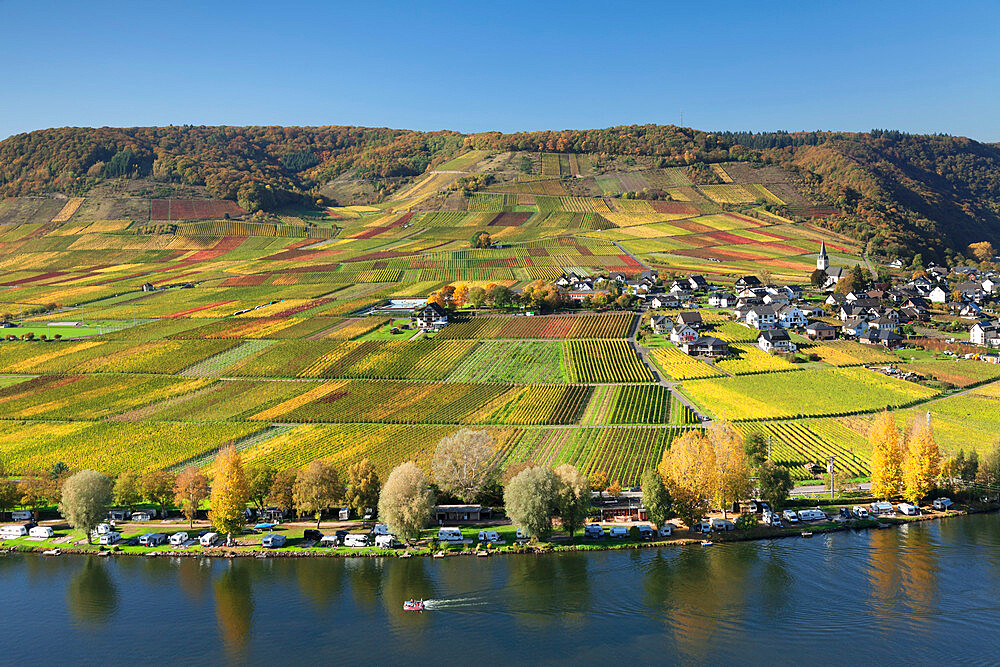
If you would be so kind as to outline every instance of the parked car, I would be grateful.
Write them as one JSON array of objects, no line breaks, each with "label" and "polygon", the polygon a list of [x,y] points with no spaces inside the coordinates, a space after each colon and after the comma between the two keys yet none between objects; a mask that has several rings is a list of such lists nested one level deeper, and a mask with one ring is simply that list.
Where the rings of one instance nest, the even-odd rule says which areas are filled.
[{"label": "parked car", "polygon": [[945,497],[943,498],[938,498],[933,501],[933,506],[935,510],[945,511],[950,509],[955,504],[949,498]]},{"label": "parked car", "polygon": [[285,546],[287,539],[285,535],[269,533],[262,538],[262,548],[280,548]]},{"label": "parked car", "polygon": [[640,535],[640,539],[647,540],[652,540],[654,537],[654,532],[652,526],[644,524],[641,524],[637,526]]},{"label": "parked car", "polygon": [[710,520],[704,517],[694,528],[695,532],[710,533],[712,525]]},{"label": "parked car", "polygon": [[303,539],[318,542],[323,538],[323,534],[319,530],[315,529],[306,529],[304,532]]},{"label": "parked car", "polygon": [[857,519],[865,519],[869,518],[869,511],[865,507],[861,506],[855,506],[851,508],[852,512]]},{"label": "parked car", "polygon": [[179,532],[170,536],[169,540],[170,546],[180,546],[189,540],[187,532]]},{"label": "parked car", "polygon": [[659,536],[663,537],[667,537],[672,536],[673,524],[665,522],[658,527]]},{"label": "parked car", "polygon": [[797,514],[794,510],[785,510],[782,514],[782,518],[790,524],[796,524],[799,522],[799,518]]}]

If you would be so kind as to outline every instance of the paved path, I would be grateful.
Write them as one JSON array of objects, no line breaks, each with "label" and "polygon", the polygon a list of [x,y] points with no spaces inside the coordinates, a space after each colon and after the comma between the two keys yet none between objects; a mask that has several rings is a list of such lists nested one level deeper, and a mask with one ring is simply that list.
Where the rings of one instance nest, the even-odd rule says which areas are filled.
[{"label": "paved path", "polygon": [[649,357],[650,350],[639,344],[636,335],[641,319],[641,315],[635,318],[627,338],[629,345],[636,353],[641,361],[647,368],[660,386],[667,388],[676,400],[689,408],[699,419],[703,423],[711,420],[675,388],[676,384],[660,374],[655,365]]},{"label": "paved path", "polygon": [[624,248],[617,241],[611,241],[620,251],[628,256],[641,266],[646,270],[650,270],[652,269],[639,258],[629,251]]}]

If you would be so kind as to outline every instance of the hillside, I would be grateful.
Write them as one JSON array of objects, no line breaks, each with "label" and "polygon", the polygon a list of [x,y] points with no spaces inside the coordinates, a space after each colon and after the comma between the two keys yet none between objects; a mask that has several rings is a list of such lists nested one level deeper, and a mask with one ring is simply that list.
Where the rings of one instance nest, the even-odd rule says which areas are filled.
[{"label": "hillside", "polygon": [[[971,242],[985,239],[1000,243],[1000,148],[968,139],[878,131],[862,134],[826,133],[710,133],[681,127],[648,125],[600,129],[464,135],[453,132],[428,132],[352,127],[235,127],[61,128],[18,135],[0,142],[0,194],[6,197],[54,193],[78,195],[131,182],[141,183],[144,197],[178,196],[178,189],[201,188],[208,196],[233,201],[246,212],[279,210],[290,205],[378,203],[401,193],[424,174],[440,172],[493,173],[560,178],[573,194],[618,196],[636,191],[615,174],[683,167],[694,185],[723,185],[729,182],[703,165],[736,163],[741,174],[749,167],[781,167],[769,173],[789,193],[783,215],[817,219],[818,224],[863,242],[874,255],[942,259],[947,251],[960,252]],[[561,154],[566,170],[545,170],[542,154]],[[569,165],[569,156],[582,157],[593,167],[587,175]],[[482,181],[468,180],[458,185],[467,193],[489,186]],[[456,180],[441,176],[424,187],[439,191]],[[590,176],[605,182],[582,188],[572,182]],[[673,197],[654,185],[652,198]]]}]

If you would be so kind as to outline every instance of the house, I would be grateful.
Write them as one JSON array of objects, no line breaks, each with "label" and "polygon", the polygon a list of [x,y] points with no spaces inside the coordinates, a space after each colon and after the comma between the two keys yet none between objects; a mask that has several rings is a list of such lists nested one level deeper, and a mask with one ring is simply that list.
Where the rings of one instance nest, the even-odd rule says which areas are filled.
[{"label": "house", "polygon": [[982,281],[981,286],[983,291],[987,293],[991,293],[995,291],[998,286],[1000,286],[1000,279],[993,277],[987,277]]},{"label": "house", "polygon": [[655,334],[662,335],[668,334],[673,326],[673,320],[665,316],[659,315],[655,315],[650,320],[650,324]]},{"label": "house", "polygon": [[791,300],[787,294],[783,291],[769,288],[762,298],[763,302],[766,304],[773,304],[779,306],[781,306],[789,304]]},{"label": "house", "polygon": [[788,352],[794,351],[798,347],[791,340],[787,332],[783,329],[774,329],[761,332],[758,338],[758,347],[764,351],[769,353]]},{"label": "house", "polygon": [[867,330],[871,330],[880,331],[884,330],[889,331],[898,331],[898,319],[885,317],[883,316],[869,321]]},{"label": "house", "polygon": [[661,308],[675,308],[679,305],[679,301],[677,297],[673,295],[657,295],[652,298],[649,303],[652,308],[660,309]]},{"label": "house", "polygon": [[726,292],[715,292],[708,297],[708,304],[713,307],[726,308],[732,308],[737,302],[737,298],[732,293]]},{"label": "house", "polygon": [[479,521],[483,517],[484,511],[481,505],[437,505],[434,509],[434,519],[438,524],[474,521]]},{"label": "house", "polygon": [[685,325],[696,329],[701,327],[702,323],[702,318],[701,313],[685,311],[677,314],[676,323],[679,325]]},{"label": "house", "polygon": [[1000,324],[984,320],[975,323],[970,330],[970,342],[976,345],[990,347],[1000,347]]},{"label": "house", "polygon": [[611,274],[609,279],[615,282],[620,283],[625,283],[627,279],[626,274],[618,272]]},{"label": "house", "polygon": [[832,340],[837,338],[837,328],[831,325],[823,322],[812,322],[805,327],[805,332],[807,337],[812,340]]},{"label": "house", "polygon": [[682,348],[685,353],[694,356],[703,356],[715,358],[729,356],[729,345],[726,341],[710,336],[702,336],[683,343]]},{"label": "house", "polygon": [[787,305],[780,308],[777,312],[778,323],[785,328],[799,328],[807,325],[807,319],[803,312],[797,307],[793,305]]},{"label": "house", "polygon": [[899,346],[904,340],[902,336],[894,331],[886,330],[869,329],[858,337],[859,341],[864,344],[878,344],[891,349]]},{"label": "house", "polygon": [[697,330],[689,325],[677,324],[671,329],[669,338],[673,343],[681,344],[696,339],[699,335]]},{"label": "house", "polygon": [[933,288],[927,295],[929,300],[934,303],[947,303],[949,297],[949,293],[939,285]]},{"label": "house", "polygon": [[982,309],[978,304],[973,302],[964,305],[959,313],[960,317],[967,319],[979,319],[982,315]]},{"label": "house", "polygon": [[829,267],[825,270],[826,276],[826,280],[824,286],[826,288],[830,288],[836,285],[845,275],[843,267]]},{"label": "house", "polygon": [[744,276],[736,280],[735,285],[736,289],[746,289],[750,288],[761,287],[762,285],[761,281],[755,276],[749,275],[751,276]]},{"label": "house", "polygon": [[156,289],[154,285],[148,282],[145,282],[141,287],[142,292],[151,292],[156,291]]},{"label": "house", "polygon": [[436,330],[448,325],[448,316],[445,310],[439,304],[431,302],[415,310],[411,317],[415,326],[422,330]]},{"label": "house", "polygon": [[898,258],[889,262],[888,267],[896,269],[903,269],[903,261]]},{"label": "house", "polygon": [[745,317],[745,323],[752,328],[759,330],[766,330],[773,329],[776,325],[777,320],[776,309],[771,306],[755,306],[748,310]]},{"label": "house", "polygon": [[867,330],[868,326],[867,320],[856,318],[846,320],[842,327],[842,331],[845,336],[855,337],[859,336]]},{"label": "house", "polygon": [[840,306],[846,303],[846,299],[844,295],[836,293],[831,293],[824,302],[828,305]]},{"label": "house", "polygon": [[697,292],[700,291],[707,291],[709,287],[707,280],[702,275],[693,275],[688,277],[687,282],[690,290]]}]

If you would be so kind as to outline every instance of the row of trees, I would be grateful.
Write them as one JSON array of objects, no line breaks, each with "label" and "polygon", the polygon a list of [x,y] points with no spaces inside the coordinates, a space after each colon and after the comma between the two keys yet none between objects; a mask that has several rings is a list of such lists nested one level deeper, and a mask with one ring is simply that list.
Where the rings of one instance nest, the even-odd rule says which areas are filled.
[{"label": "row of trees", "polygon": [[930,494],[941,472],[941,456],[928,419],[922,419],[915,415],[908,423],[905,431],[901,432],[894,418],[887,410],[876,417],[870,429],[869,436],[872,448],[871,473],[872,495],[878,498],[893,498],[901,495],[911,502],[916,502]]}]

